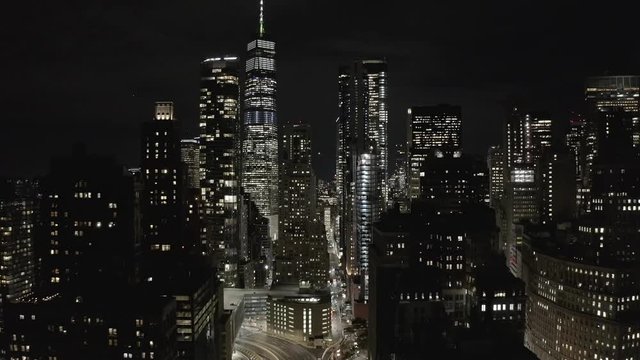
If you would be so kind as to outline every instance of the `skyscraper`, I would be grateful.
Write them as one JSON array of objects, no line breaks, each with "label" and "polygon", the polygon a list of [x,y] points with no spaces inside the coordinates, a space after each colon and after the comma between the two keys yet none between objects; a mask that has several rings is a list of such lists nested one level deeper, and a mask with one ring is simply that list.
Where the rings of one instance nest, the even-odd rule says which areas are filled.
[{"label": "skyscraper", "polygon": [[179,132],[179,123],[174,114],[173,102],[156,102],[154,120],[143,123],[142,134],[142,178],[143,188],[142,204],[143,252],[172,252],[181,251],[192,244],[182,243],[181,230],[182,188],[181,189],[182,175],[181,156]]},{"label": "skyscraper", "polygon": [[[538,222],[540,214],[540,201],[539,190],[541,186],[541,168],[540,163],[544,152],[551,147],[552,122],[547,115],[539,113],[524,112],[514,107],[505,124],[503,136],[503,146],[505,154],[505,172],[506,202],[504,211],[506,228],[501,229],[506,235],[505,241],[511,246],[519,245],[522,239],[516,232],[517,228],[513,225],[525,221]],[[505,250],[513,251],[512,247],[505,247]]]},{"label": "skyscraper", "polygon": [[356,261],[355,254],[355,234],[353,229],[354,223],[354,189],[355,175],[354,158],[356,154],[356,135],[355,122],[351,121],[352,97],[352,76],[350,67],[344,66],[339,68],[338,79],[338,116],[336,120],[337,138],[336,161],[336,190],[338,201],[338,241],[341,252],[345,258],[343,265],[350,274],[354,271]]},{"label": "skyscraper", "polygon": [[420,188],[420,199],[431,202],[438,203],[443,212],[451,211],[458,212],[461,205],[466,204],[477,204],[486,203],[489,191],[487,171],[485,162],[467,155],[463,155],[459,157],[430,157],[426,159],[420,172],[419,184]]},{"label": "skyscraper", "polygon": [[274,245],[275,267],[276,274],[274,280],[278,283],[291,283],[298,284],[303,288],[325,288],[328,275],[328,265],[327,243],[322,222],[316,206],[317,200],[315,178],[311,164],[311,135],[309,126],[301,124],[287,124],[283,130],[281,164],[280,168],[281,174],[280,196],[279,235]]},{"label": "skyscraper", "polygon": [[504,150],[499,146],[492,146],[489,150],[487,161],[489,170],[489,186],[491,203],[493,204],[503,198],[505,189],[504,162]]},{"label": "skyscraper", "polygon": [[260,7],[260,17],[257,38],[247,45],[246,75],[244,93],[244,112],[242,154],[242,185],[245,192],[250,194],[262,215],[270,219],[271,232],[276,234],[278,207],[278,128],[276,105],[276,85],[275,42],[269,40],[265,32],[263,13],[263,4],[261,0]]},{"label": "skyscraper", "polygon": [[388,201],[388,160],[389,156],[388,135],[388,114],[387,99],[388,95],[387,72],[387,64],[385,60],[364,60],[356,63],[355,69],[358,76],[356,86],[361,86],[360,100],[365,102],[359,104],[363,111],[356,111],[356,118],[359,113],[363,115],[361,123],[364,128],[364,143],[360,144],[364,147],[362,153],[371,152],[376,156],[375,163],[376,171],[379,178],[376,188],[380,195],[379,201],[381,210],[387,209]]},{"label": "skyscraper", "polygon": [[341,67],[338,74],[339,94],[339,115],[337,121],[338,140],[336,176],[340,210],[340,242],[346,257],[346,269],[349,274],[359,274],[363,276],[366,291],[367,275],[359,273],[368,267],[368,247],[371,241],[371,227],[388,204],[388,142],[387,137],[388,115],[387,98],[388,94],[387,71],[387,64],[385,60],[363,60],[355,62],[351,67]]},{"label": "skyscraper", "polygon": [[590,196],[593,166],[595,159],[598,155],[599,148],[597,132],[598,123],[602,114],[616,113],[616,118],[629,130],[627,134],[631,139],[634,148],[630,151],[640,152],[640,76],[628,75],[624,76],[601,76],[588,78],[585,83],[586,119],[582,133],[583,154],[581,158],[581,166],[582,184],[578,191],[581,213],[590,211]]},{"label": "skyscraper", "polygon": [[238,60],[233,56],[205,59],[201,64],[200,103],[200,169],[201,189],[204,199],[204,207],[205,245],[208,253],[212,254],[227,287],[239,286],[237,265],[238,251],[238,227],[240,151],[240,100]]},{"label": "skyscraper", "polygon": [[637,356],[640,330],[638,315],[640,308],[640,288],[637,280],[640,249],[640,159],[633,150],[633,129],[626,126],[624,120],[627,115],[622,109],[615,111],[601,112],[598,117],[591,119],[598,146],[592,169],[590,211],[580,217],[572,228],[566,229],[558,227],[546,232],[547,236],[533,234],[527,237],[527,246],[523,247],[529,275],[527,289],[528,300],[525,333],[525,345],[542,360],[565,358],[614,359],[630,359]]},{"label": "skyscraper", "polygon": [[198,252],[205,252],[206,237],[206,233],[203,229],[201,219],[203,205],[200,183],[200,142],[198,137],[193,139],[182,139],[180,144],[181,150],[182,190],[181,188],[183,202],[182,211],[182,216],[184,232],[184,241],[196,247]]},{"label": "skyscraper", "polygon": [[184,169],[183,176],[184,174],[183,184],[186,188],[195,189],[200,189],[200,151],[199,138],[195,139],[182,139],[180,143],[181,151],[181,159]]},{"label": "skyscraper", "polygon": [[588,107],[589,114],[592,118],[595,112],[618,112],[625,115],[618,118],[630,129],[629,135],[631,136],[633,145],[637,152],[640,145],[640,76],[630,75],[624,76],[611,76],[591,77],[587,79],[585,90],[585,96]]},{"label": "skyscraper", "polygon": [[356,185],[355,205],[356,211],[356,237],[357,241],[356,245],[358,264],[357,272],[361,275],[364,291],[363,295],[365,301],[368,300],[369,294],[368,289],[369,269],[370,265],[369,250],[373,234],[373,226],[380,218],[382,211],[379,198],[382,194],[378,190],[376,186],[379,182],[378,178],[379,174],[376,168],[376,154],[364,153],[359,155],[356,167],[356,174],[357,178]]},{"label": "skyscraper", "polygon": [[[14,181],[0,181],[0,188],[0,307],[4,301],[19,301],[25,299],[34,292],[35,278],[34,239],[35,231],[34,227],[36,210],[35,197],[20,193],[19,188],[23,182],[30,183],[24,180],[16,180]],[[0,308],[0,326],[2,326],[2,312]]]},{"label": "skyscraper", "polygon": [[585,198],[585,193],[588,189],[585,182],[587,178],[586,173],[586,167],[587,151],[589,146],[588,141],[587,123],[585,117],[580,114],[572,113],[569,122],[569,129],[566,135],[565,143],[567,147],[572,153],[574,161],[574,165],[576,205],[577,214],[582,214],[586,211]]},{"label": "skyscraper", "polygon": [[414,199],[420,197],[420,172],[427,158],[435,156],[459,157],[461,152],[462,128],[461,108],[457,106],[443,104],[434,106],[411,107],[408,111],[408,133],[407,137],[408,145],[407,151],[410,177],[409,186],[410,198]]},{"label": "skyscraper", "polygon": [[543,153],[539,167],[538,172],[540,179],[540,214],[542,223],[550,223],[556,221],[566,221],[574,218],[576,210],[576,184],[569,179],[575,179],[575,164],[573,155],[570,151],[562,150],[554,150],[549,149]]},{"label": "skyscraper", "polygon": [[407,165],[406,145],[401,144],[395,144],[395,161],[394,168],[389,178],[389,202],[390,206],[396,206],[396,204],[400,207],[401,211],[408,211],[408,188]]}]

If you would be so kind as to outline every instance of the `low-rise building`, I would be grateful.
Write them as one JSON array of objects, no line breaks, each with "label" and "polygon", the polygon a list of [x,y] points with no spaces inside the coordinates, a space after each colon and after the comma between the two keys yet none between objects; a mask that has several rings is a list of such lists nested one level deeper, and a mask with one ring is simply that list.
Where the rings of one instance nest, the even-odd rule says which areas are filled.
[{"label": "low-rise building", "polygon": [[298,295],[281,297],[269,296],[267,300],[267,328],[268,332],[275,335],[289,338],[298,341],[312,341],[320,339],[328,339],[331,335],[331,303],[330,296],[322,295]]}]

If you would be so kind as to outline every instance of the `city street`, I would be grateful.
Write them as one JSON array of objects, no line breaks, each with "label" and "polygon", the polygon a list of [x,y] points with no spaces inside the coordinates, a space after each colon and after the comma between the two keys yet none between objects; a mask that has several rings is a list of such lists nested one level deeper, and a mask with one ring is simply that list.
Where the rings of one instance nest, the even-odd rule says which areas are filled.
[{"label": "city street", "polygon": [[242,331],[236,340],[235,344],[235,348],[237,352],[241,353],[251,359],[251,356],[246,354],[254,354],[258,356],[262,359],[273,360],[316,360],[317,358],[310,350],[298,344],[279,338],[267,335],[266,333]]}]

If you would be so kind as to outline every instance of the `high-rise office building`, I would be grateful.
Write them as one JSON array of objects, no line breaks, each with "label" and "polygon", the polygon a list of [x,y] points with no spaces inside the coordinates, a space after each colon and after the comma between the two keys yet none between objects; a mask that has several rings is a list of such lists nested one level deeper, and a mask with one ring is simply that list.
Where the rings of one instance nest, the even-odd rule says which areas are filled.
[{"label": "high-rise office building", "polygon": [[503,198],[505,191],[505,173],[504,152],[502,147],[498,146],[494,146],[489,149],[487,161],[489,172],[489,190],[491,203],[494,204]]},{"label": "high-rise office building", "polygon": [[633,145],[632,151],[640,152],[640,76],[628,75],[624,76],[608,76],[590,77],[585,82],[586,120],[580,130],[582,149],[581,148],[580,165],[581,184],[578,190],[579,213],[585,213],[590,211],[591,183],[594,160],[598,155],[599,148],[597,130],[599,119],[603,113],[617,113],[616,117],[627,129]]},{"label": "high-rise office building", "polygon": [[406,146],[400,144],[396,144],[395,149],[395,166],[389,178],[389,206],[392,207],[398,205],[403,212],[408,211],[409,200],[408,197],[408,187],[407,164]]},{"label": "high-rise office building", "polygon": [[[388,115],[387,98],[388,94],[387,71],[387,64],[385,60],[364,60],[354,62],[353,66],[340,68],[338,77],[339,91],[339,115],[337,120],[338,140],[336,177],[339,200],[340,243],[346,256],[345,266],[348,274],[357,274],[368,267],[367,248],[371,240],[371,227],[388,204],[388,142],[387,137]],[[363,276],[366,290],[367,275]]]},{"label": "high-rise office building", "polygon": [[408,117],[407,152],[409,167],[409,183],[410,199],[417,199],[420,195],[420,172],[427,158],[439,156],[454,157],[460,156],[462,145],[462,125],[461,108],[457,106],[442,104],[441,105],[413,107],[408,110]]},{"label": "high-rise office building", "polygon": [[244,111],[242,152],[242,185],[245,192],[250,194],[262,215],[270,219],[271,234],[277,235],[278,195],[278,128],[276,98],[276,83],[275,42],[269,40],[265,31],[263,13],[263,6],[261,1],[260,8],[260,17],[257,38],[247,45],[247,53],[243,111]]},{"label": "high-rise office building", "polygon": [[618,118],[629,128],[634,148],[640,147],[640,76],[632,75],[624,76],[609,76],[591,77],[587,79],[585,89],[585,96],[588,107],[589,115],[593,116],[594,112],[619,112],[625,115]]},{"label": "high-rise office building", "polygon": [[544,152],[551,147],[552,122],[546,114],[525,112],[514,107],[505,124],[503,136],[503,148],[505,153],[504,162],[505,169],[504,173],[506,194],[503,212],[505,228],[501,229],[505,235],[503,249],[513,251],[513,247],[519,245],[522,239],[518,232],[519,228],[513,224],[530,221],[537,222],[540,216],[540,200],[539,191],[541,184],[540,163]]},{"label": "high-rise office building", "polygon": [[486,203],[489,195],[489,179],[484,161],[464,155],[459,157],[429,157],[422,164],[419,180],[420,199],[437,203],[446,211],[456,211],[463,204],[477,204]]},{"label": "high-rise office building", "polygon": [[588,190],[586,180],[588,177],[586,173],[586,162],[588,153],[588,149],[593,147],[589,143],[588,130],[586,118],[582,115],[577,113],[572,113],[569,122],[569,128],[566,135],[565,144],[571,153],[574,161],[575,189],[574,193],[576,197],[575,201],[576,205],[575,209],[577,214],[583,214],[586,210],[586,199],[585,195]]},{"label": "high-rise office building", "polygon": [[191,189],[200,189],[200,149],[199,138],[193,139],[183,139],[180,141],[181,161],[184,169],[183,174],[183,187]]},{"label": "high-rise office building", "polygon": [[[356,82],[356,86],[360,86],[365,94],[364,103],[357,104],[362,106],[364,111],[360,111],[364,115],[362,123],[365,140],[363,153],[367,152],[366,147],[372,148],[376,158],[375,163],[379,179],[375,189],[380,193],[379,203],[382,210],[386,209],[388,202],[388,160],[389,156],[388,135],[388,107],[387,102],[388,94],[387,63],[383,60],[365,60],[356,64],[356,73],[359,79]],[[362,98],[363,93],[359,94]],[[365,91],[364,86],[367,87]]]},{"label": "high-rise office building", "polygon": [[336,121],[337,137],[336,160],[336,190],[338,201],[338,235],[340,250],[346,259],[343,265],[349,274],[354,272],[356,261],[355,252],[355,234],[353,230],[354,222],[354,190],[355,182],[354,159],[356,152],[356,135],[355,122],[350,120],[352,112],[352,92],[351,88],[352,76],[350,67],[344,66],[339,68],[338,81],[338,117]]},{"label": "high-rise office building", "polygon": [[227,287],[239,286],[237,262],[238,256],[238,217],[240,181],[240,98],[238,61],[235,56],[205,59],[201,64],[200,109],[200,153],[201,189],[204,205],[203,219],[205,230],[204,240],[208,253],[213,255],[221,277],[225,282]]},{"label": "high-rise office building", "polygon": [[510,219],[510,223],[515,223],[528,220],[533,221],[537,221],[539,216],[538,201],[538,188],[535,179],[535,170],[525,167],[517,167],[512,169],[510,173],[508,198],[509,202]]},{"label": "high-rise office building", "polygon": [[576,184],[568,179],[575,179],[575,164],[573,155],[570,151],[560,150],[553,151],[549,149],[544,152],[540,161],[538,172],[540,179],[540,213],[540,219],[543,224],[558,221],[566,221],[574,218],[576,211]]},{"label": "high-rise office building", "polygon": [[315,213],[315,181],[311,165],[311,152],[310,129],[307,125],[297,124],[287,124],[283,130],[281,152],[282,150],[280,169],[281,173],[280,200],[281,205],[278,228],[279,232],[278,239],[274,242],[275,270],[275,281],[279,283],[289,283],[298,284],[301,274],[301,265],[303,249],[310,236],[309,225]]},{"label": "high-rise office building", "polygon": [[181,231],[182,188],[181,184],[183,179],[182,175],[181,154],[179,132],[179,123],[174,114],[174,107],[173,102],[156,102],[154,120],[143,123],[142,134],[142,153],[141,170],[143,187],[142,206],[143,252],[179,252],[191,246],[182,242]]},{"label": "high-rise office building", "polygon": [[506,154],[506,165],[508,169],[512,169],[518,166],[536,166],[536,163],[542,155],[543,151],[551,146],[552,136],[552,122],[547,114],[523,112],[514,107],[505,125],[504,138],[504,146]]},{"label": "high-rise office building", "polygon": [[356,165],[356,174],[357,178],[356,185],[355,205],[356,229],[356,243],[357,271],[361,276],[363,287],[363,295],[365,302],[369,296],[368,290],[369,268],[369,250],[373,234],[373,225],[380,219],[381,211],[379,197],[383,195],[375,188],[378,181],[379,172],[376,171],[376,155],[369,153],[364,153],[358,156],[358,161]]},{"label": "high-rise office building", "polygon": [[552,121],[547,114],[527,114],[531,119],[530,123],[531,129],[531,144],[532,148],[531,151],[533,155],[533,163],[537,166],[544,152],[552,146]]},{"label": "high-rise office building", "polygon": [[182,217],[184,232],[184,243],[192,244],[197,248],[196,252],[206,253],[206,231],[203,231],[201,217],[203,208],[203,204],[200,183],[200,143],[198,137],[193,139],[182,139],[180,144],[181,150],[182,184],[182,190],[181,188],[183,202],[182,209]]},{"label": "high-rise office building", "polygon": [[598,359],[629,359],[637,357],[640,332],[638,317],[640,309],[640,286],[636,280],[639,276],[640,230],[640,159],[633,150],[633,129],[625,125],[626,112],[621,109],[615,111],[600,112],[599,116],[591,119],[598,146],[592,169],[590,211],[578,218],[573,227],[568,229],[558,227],[526,237],[524,257],[528,275],[525,345],[542,360],[565,358]]},{"label": "high-rise office building", "polygon": [[[14,180],[12,181],[0,181],[0,306],[6,301],[12,302],[22,300],[33,294],[35,286],[35,270],[34,247],[36,204],[36,198],[20,192],[19,188],[24,182],[31,183],[27,180]],[[2,309],[0,309],[0,327],[2,327]]]},{"label": "high-rise office building", "polygon": [[274,244],[275,268],[275,282],[299,284],[301,288],[325,288],[328,277],[328,257],[326,236],[324,236],[324,227],[316,208],[317,199],[315,178],[311,164],[311,156],[312,152],[310,126],[301,124],[287,124],[283,130],[281,162],[280,169],[281,173],[280,196],[279,235]]}]

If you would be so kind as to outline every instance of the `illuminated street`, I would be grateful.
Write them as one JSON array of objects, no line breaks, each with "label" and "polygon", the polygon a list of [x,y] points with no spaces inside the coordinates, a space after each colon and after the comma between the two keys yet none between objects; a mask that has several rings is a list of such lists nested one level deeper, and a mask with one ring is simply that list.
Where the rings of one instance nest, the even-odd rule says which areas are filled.
[{"label": "illuminated street", "polygon": [[271,336],[261,332],[242,329],[235,343],[235,350],[240,353],[246,354],[253,354],[258,356],[262,359],[275,360],[285,360],[289,359],[304,360],[315,360],[316,356],[311,350],[293,342]]}]

